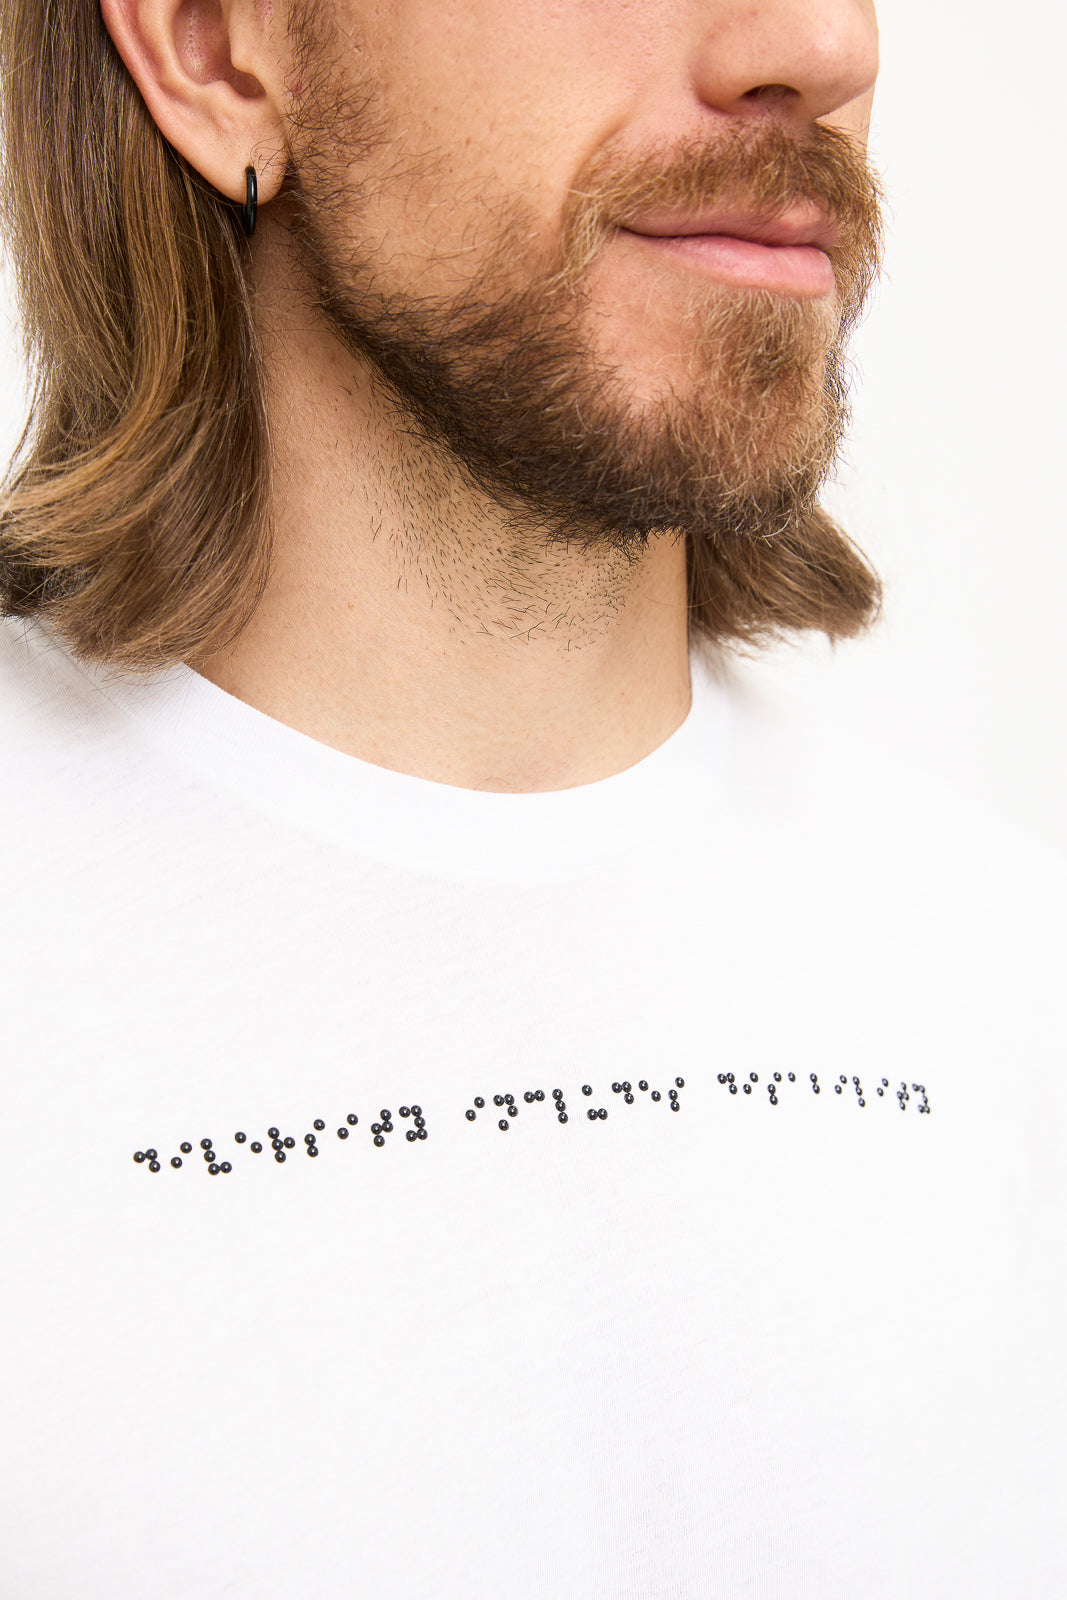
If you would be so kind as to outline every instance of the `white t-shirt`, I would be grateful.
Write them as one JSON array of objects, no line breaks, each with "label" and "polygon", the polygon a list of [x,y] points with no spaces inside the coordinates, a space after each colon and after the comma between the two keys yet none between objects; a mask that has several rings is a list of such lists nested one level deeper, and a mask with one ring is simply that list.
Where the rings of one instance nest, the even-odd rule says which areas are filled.
[{"label": "white t-shirt", "polygon": [[150,682],[77,666],[41,628],[0,624],[0,836],[3,840],[3,1433],[0,1548],[4,1599],[335,1600],[1048,1600],[1067,1593],[1065,1308],[1064,869],[1058,859],[938,789],[692,657],[693,706],[683,725],[645,760],[601,782],[541,795],[476,792],[411,777],[335,752],[255,711],[182,666]]}]

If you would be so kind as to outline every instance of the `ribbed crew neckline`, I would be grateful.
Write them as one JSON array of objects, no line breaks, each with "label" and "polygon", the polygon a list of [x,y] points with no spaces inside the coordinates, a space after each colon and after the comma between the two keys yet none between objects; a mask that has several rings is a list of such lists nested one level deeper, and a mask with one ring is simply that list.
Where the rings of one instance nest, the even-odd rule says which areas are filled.
[{"label": "ribbed crew neckline", "polygon": [[[586,784],[554,791],[505,793],[463,788],[382,767],[319,742],[247,704],[181,663],[147,679],[122,674],[112,667],[67,659],[161,754],[263,813],[370,859],[452,877],[540,879],[579,874],[637,847],[651,836],[667,837],[680,826],[682,815],[710,799],[724,772],[730,718],[727,687],[699,650],[690,651],[691,706],[683,722],[651,753],[617,774]],[[48,635],[50,650],[64,648]]]}]

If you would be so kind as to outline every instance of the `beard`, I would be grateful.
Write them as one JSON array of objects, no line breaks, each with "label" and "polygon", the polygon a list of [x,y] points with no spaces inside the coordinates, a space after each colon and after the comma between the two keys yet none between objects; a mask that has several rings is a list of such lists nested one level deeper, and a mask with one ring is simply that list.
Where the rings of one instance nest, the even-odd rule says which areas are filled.
[{"label": "beard", "polygon": [[[575,178],[554,238],[543,244],[544,225],[516,195],[496,198],[492,244],[471,280],[447,297],[416,296],[386,278],[376,253],[348,236],[361,193],[328,150],[368,153],[387,142],[384,120],[371,125],[364,94],[342,121],[335,85],[332,101],[304,102],[286,184],[291,203],[289,232],[314,306],[341,345],[367,368],[406,432],[499,511],[504,526],[529,547],[578,542],[584,550],[635,558],[653,534],[670,534],[688,541],[691,609],[705,609],[705,630],[739,638],[815,626],[835,637],[858,631],[876,607],[878,579],[816,501],[834,469],[851,420],[846,344],[880,271],[883,193],[860,145],[840,130],[816,124],[796,136],[771,119],[736,124],[715,145],[693,142],[624,162],[615,151],[601,150]],[[815,202],[840,229],[830,255],[836,291],[816,299],[722,284],[694,274],[686,295],[672,372],[639,394],[633,371],[597,346],[597,276],[616,231],[652,209],[741,208],[772,220],[800,202]]]}]

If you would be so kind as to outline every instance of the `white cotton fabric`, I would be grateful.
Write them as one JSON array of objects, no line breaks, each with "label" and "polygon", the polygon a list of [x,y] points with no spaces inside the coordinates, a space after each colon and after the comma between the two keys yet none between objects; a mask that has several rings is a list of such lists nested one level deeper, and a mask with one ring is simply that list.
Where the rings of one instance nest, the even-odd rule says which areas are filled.
[{"label": "white cotton fabric", "polygon": [[[771,704],[693,651],[691,709],[682,726],[645,760],[603,781],[545,795],[474,792],[383,769],[315,743],[180,666],[151,681],[80,666],[38,625],[0,625],[0,826],[3,842],[3,1273],[0,1589],[11,1600],[102,1600],[148,1592],[172,1600],[342,1600],[1011,1600],[1067,1594],[1065,1309],[1064,864],[1038,846],[788,704]],[[209,1174],[202,1139],[232,1171]],[[276,1163],[267,1130],[295,1141]]]}]

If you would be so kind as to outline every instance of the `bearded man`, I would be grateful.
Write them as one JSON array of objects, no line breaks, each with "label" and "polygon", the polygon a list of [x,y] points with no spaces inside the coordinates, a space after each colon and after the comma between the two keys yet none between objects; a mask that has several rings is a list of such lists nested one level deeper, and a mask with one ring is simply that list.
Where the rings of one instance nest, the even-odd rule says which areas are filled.
[{"label": "bearded man", "polygon": [[921,776],[754,692],[736,655],[794,633],[860,634],[879,609],[878,576],[819,502],[850,425],[848,343],[881,270],[884,193],[866,152],[879,52],[874,0],[49,0],[7,0],[0,28],[4,81],[3,223],[37,385],[0,509],[0,724],[4,746],[7,1181],[6,1562],[18,1600],[134,1594],[452,1600],[995,1600],[1064,1591],[1062,1302],[1063,868]]}]

